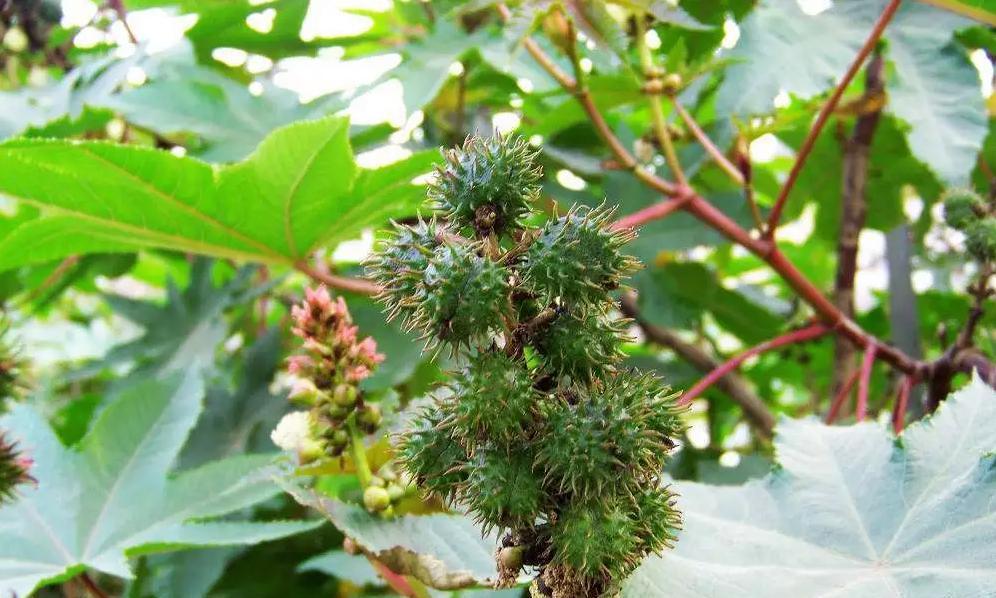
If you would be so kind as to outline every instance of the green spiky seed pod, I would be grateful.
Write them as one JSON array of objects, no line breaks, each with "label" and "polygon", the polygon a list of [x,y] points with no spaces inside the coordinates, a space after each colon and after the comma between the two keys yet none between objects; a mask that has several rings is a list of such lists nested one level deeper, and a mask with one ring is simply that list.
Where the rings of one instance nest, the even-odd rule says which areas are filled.
[{"label": "green spiky seed pod", "polygon": [[488,336],[490,332],[501,327],[503,315],[509,311],[507,304],[508,290],[507,271],[491,260],[477,254],[473,246],[447,246],[440,247],[424,272],[425,298],[421,301],[414,325],[422,330],[426,339],[434,338],[457,347]]},{"label": "green spiky seed pod", "polygon": [[537,460],[545,469],[548,477],[557,488],[580,496],[593,498],[601,495],[608,486],[618,488],[627,481],[635,486],[641,485],[644,479],[658,472],[673,444],[670,438],[681,430],[676,398],[654,375],[619,373],[600,384],[584,391],[573,401],[562,400],[550,406],[547,415],[548,432],[541,438]]},{"label": "green spiky seed pod", "polygon": [[624,509],[610,501],[574,502],[564,510],[552,528],[552,542],[558,561],[571,567],[589,577],[596,578],[603,575],[614,577],[626,575],[635,566],[638,546],[637,530]]},{"label": "green spiky seed pod", "polygon": [[963,230],[971,224],[979,220],[985,214],[985,201],[973,191],[968,189],[952,189],[945,192],[941,198],[944,208],[944,217],[947,224],[956,229]]},{"label": "green spiky seed pod", "polygon": [[460,488],[463,501],[486,531],[496,527],[501,529],[532,526],[539,512],[544,495],[541,482],[534,472],[532,459],[527,453],[496,448],[485,448],[476,451],[466,467],[466,478]]},{"label": "green spiky seed pod", "polygon": [[966,249],[972,256],[981,262],[988,262],[996,260],[996,218],[992,217],[989,217],[973,222],[966,226],[965,230],[966,240]]},{"label": "green spiky seed pod", "polygon": [[393,232],[379,242],[377,250],[366,264],[367,275],[382,288],[377,298],[386,306],[389,320],[402,315],[406,321],[415,314],[421,292],[423,274],[436,250],[442,245],[442,240],[447,233],[446,228],[434,219],[427,221],[419,219],[417,223],[410,225],[402,225],[395,223]]},{"label": "green spiky seed pod", "polygon": [[667,488],[648,488],[638,493],[635,498],[634,505],[635,509],[629,513],[644,552],[650,554],[659,554],[666,548],[672,547],[676,539],[677,532],[681,527],[682,522],[681,515],[674,503],[675,495]]},{"label": "green spiky seed pod", "polygon": [[533,418],[533,411],[538,396],[532,385],[532,379],[522,363],[503,353],[487,351],[477,353],[470,358],[468,367],[455,376],[453,385],[457,400],[453,402],[455,419],[468,444],[483,440],[487,440],[507,446],[517,440]]},{"label": "green spiky seed pod", "polygon": [[466,479],[465,467],[467,460],[466,451],[441,425],[444,415],[434,406],[423,410],[416,416],[410,429],[401,437],[397,447],[397,461],[412,477],[419,486],[429,492],[449,498],[455,494],[458,486]]},{"label": "green spiky seed pod", "polygon": [[608,291],[617,288],[621,279],[637,269],[638,263],[632,258],[622,253],[620,248],[633,238],[632,231],[614,231],[609,228],[613,211],[576,207],[567,214],[548,223],[528,249],[523,260],[522,269],[524,282],[533,292],[549,301],[559,298],[568,305],[602,304]]},{"label": "green spiky seed pod", "polygon": [[437,178],[427,191],[434,208],[444,212],[449,220],[461,227],[472,227],[478,235],[501,234],[530,214],[532,204],[538,196],[542,169],[536,162],[537,152],[531,149],[525,139],[520,137],[506,138],[498,135],[490,138],[469,137],[463,147],[444,151],[445,164],[437,169]]},{"label": "green spiky seed pod", "polygon": [[561,313],[534,341],[533,345],[542,356],[545,369],[559,376],[567,376],[576,381],[589,382],[595,378],[602,377],[614,371],[614,365],[620,361],[622,354],[619,349],[619,343],[626,340],[626,320],[606,318],[606,309],[599,309],[580,314]]},{"label": "green spiky seed pod", "polygon": [[3,504],[14,501],[18,486],[33,481],[29,473],[31,462],[18,451],[16,443],[7,440],[4,433],[0,430],[0,508]]}]

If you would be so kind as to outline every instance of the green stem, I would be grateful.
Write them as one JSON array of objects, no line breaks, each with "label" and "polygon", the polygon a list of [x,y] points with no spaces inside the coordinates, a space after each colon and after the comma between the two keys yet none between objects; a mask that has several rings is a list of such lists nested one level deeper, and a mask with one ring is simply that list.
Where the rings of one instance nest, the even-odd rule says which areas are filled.
[{"label": "green stem", "polygon": [[366,456],[366,452],[363,437],[357,425],[353,416],[352,416],[345,422],[350,435],[351,440],[350,444],[353,460],[361,486],[365,488],[369,485],[373,476]]},{"label": "green stem", "polygon": [[956,0],[919,0],[923,3],[961,15],[968,18],[992,27],[996,27],[996,14],[985,9],[971,6]]},{"label": "green stem", "polygon": [[[668,130],[663,110],[662,98],[656,92],[647,95],[652,121],[652,127],[670,169],[676,181],[680,184],[688,184],[677,156],[671,136]],[[635,41],[639,52],[642,70],[646,80],[654,77],[655,71],[651,52],[645,41],[646,32],[643,15],[636,17],[636,36]]]}]

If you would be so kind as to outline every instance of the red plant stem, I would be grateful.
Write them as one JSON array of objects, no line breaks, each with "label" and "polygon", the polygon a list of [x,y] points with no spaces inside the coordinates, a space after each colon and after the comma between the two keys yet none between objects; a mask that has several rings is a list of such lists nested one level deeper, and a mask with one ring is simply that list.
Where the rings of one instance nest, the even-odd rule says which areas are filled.
[{"label": "red plant stem", "polygon": [[864,420],[867,414],[867,410],[870,380],[873,367],[877,351],[877,346],[875,342],[871,342],[866,347],[861,365],[855,411],[856,420],[860,422]]},{"label": "red plant stem", "polygon": [[915,381],[914,376],[906,375],[903,379],[900,385],[892,416],[893,431],[896,435],[900,434],[903,429],[905,421],[905,416],[911,391]]},{"label": "red plant stem", "polygon": [[829,424],[836,420],[846,400],[850,395],[853,388],[858,378],[859,372],[855,371],[846,382],[832,402],[825,421]]},{"label": "red plant stem", "polygon": [[318,270],[304,261],[300,261],[295,264],[295,268],[299,271],[307,275],[315,281],[323,284],[331,288],[352,292],[365,295],[375,295],[379,293],[381,289],[377,284],[366,280],[339,276]]},{"label": "red plant stem", "polygon": [[716,164],[735,182],[739,185],[743,185],[745,181],[743,175],[738,168],[733,165],[726,157],[722,151],[718,148],[679,101],[677,97],[672,96],[671,100],[680,117],[705,150]]},{"label": "red plant stem", "polygon": [[767,238],[773,238],[789,195],[803,167],[815,144],[816,140],[846,89],[868,56],[874,48],[899,6],[902,0],[891,0],[880,16],[854,60],[826,103],[822,108],[817,118],[799,150],[796,160],[788,176],[770,213],[766,233]]},{"label": "red plant stem", "polygon": [[368,559],[377,572],[387,583],[392,589],[402,596],[410,598],[418,598],[418,594],[405,577],[394,572],[379,560],[368,555]]},{"label": "red plant stem", "polygon": [[678,403],[684,405],[689,403],[701,394],[718,380],[738,367],[742,362],[751,357],[786,345],[803,342],[817,338],[831,331],[825,324],[816,323],[780,336],[755,346],[741,353],[727,361],[709,373],[694,386],[683,394]]},{"label": "red plant stem", "polygon": [[681,193],[675,197],[662,201],[621,218],[612,223],[611,228],[618,230],[629,228],[636,228],[652,221],[661,219],[682,208],[696,196],[689,187],[683,187]]}]

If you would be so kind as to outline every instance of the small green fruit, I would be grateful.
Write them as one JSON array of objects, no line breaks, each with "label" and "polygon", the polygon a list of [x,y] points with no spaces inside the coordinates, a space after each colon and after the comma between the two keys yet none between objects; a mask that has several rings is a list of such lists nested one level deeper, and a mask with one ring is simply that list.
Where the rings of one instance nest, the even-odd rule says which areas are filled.
[{"label": "small green fruit", "polygon": [[524,364],[501,352],[478,352],[471,357],[467,368],[454,376],[452,387],[457,400],[452,403],[458,432],[471,445],[479,438],[487,438],[507,446],[515,443],[533,417],[533,410],[537,397],[530,375]]},{"label": "small green fruit", "polygon": [[627,321],[606,317],[607,306],[581,315],[562,313],[535,339],[534,346],[543,357],[544,369],[560,376],[568,376],[575,381],[586,382],[610,374],[623,356],[618,347],[626,339],[625,326]]},{"label": "small green fruit", "polygon": [[398,484],[390,483],[386,489],[392,503],[396,502],[402,499],[405,495],[405,489]]},{"label": "small green fruit", "polygon": [[365,508],[372,512],[379,512],[384,510],[390,506],[391,499],[386,489],[378,486],[368,486],[363,493],[363,500]]},{"label": "small green fruit", "polygon": [[427,491],[449,497],[454,495],[458,486],[466,477],[464,466],[467,460],[467,455],[463,447],[444,430],[439,429],[443,419],[442,410],[435,406],[422,410],[414,419],[412,427],[400,440],[397,449],[397,459],[418,485]]},{"label": "small green fruit", "polygon": [[553,527],[552,540],[558,561],[568,565],[590,577],[595,577],[607,574],[614,577],[621,577],[629,573],[636,564],[638,541],[634,525],[623,509],[617,505],[604,501],[575,502],[564,511]]},{"label": "small green fruit", "polygon": [[7,49],[13,53],[20,53],[25,51],[28,47],[30,41],[23,29],[16,27],[12,27],[5,32],[2,42]]},{"label": "small green fruit", "polygon": [[371,404],[366,404],[357,411],[357,423],[364,432],[370,434],[375,433],[381,424],[383,417],[379,406]]}]

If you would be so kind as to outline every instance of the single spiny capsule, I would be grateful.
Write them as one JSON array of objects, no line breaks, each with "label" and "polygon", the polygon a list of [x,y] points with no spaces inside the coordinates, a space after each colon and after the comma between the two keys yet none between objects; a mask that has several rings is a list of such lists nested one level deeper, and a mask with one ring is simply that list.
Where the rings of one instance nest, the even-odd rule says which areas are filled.
[{"label": "single spiny capsule", "polygon": [[487,440],[507,446],[516,442],[534,417],[533,409],[538,396],[532,385],[532,379],[524,363],[502,352],[492,351],[480,351],[470,357],[467,367],[455,375],[452,384],[455,400],[450,403],[453,407],[454,431],[459,431],[465,443],[472,445],[481,440]]},{"label": "single spiny capsule", "polygon": [[545,429],[538,439],[537,461],[554,487],[581,497],[593,498],[602,495],[608,487],[620,491],[631,491],[642,485],[647,477],[658,474],[668,453],[675,444],[671,438],[682,430],[675,396],[652,375],[625,373],[614,375],[581,391],[571,400],[562,399],[545,404]]},{"label": "single spiny capsule", "polygon": [[539,193],[539,182],[543,171],[537,163],[537,152],[531,149],[527,141],[521,137],[507,138],[499,135],[488,138],[470,136],[462,147],[444,151],[445,164],[437,168],[437,176],[427,193],[434,208],[445,213],[446,217],[460,227],[471,227],[480,236],[499,235],[516,225],[532,212],[532,205]]},{"label": "single spiny capsule", "polygon": [[445,498],[451,498],[456,494],[458,486],[466,479],[465,467],[468,457],[464,448],[441,425],[444,416],[436,405],[424,409],[416,415],[410,428],[401,436],[397,445],[397,461],[423,490],[441,495]]},{"label": "single spiny capsule", "polygon": [[643,554],[659,554],[665,549],[673,546],[682,524],[682,520],[680,512],[675,504],[675,495],[666,487],[662,488],[657,484],[653,484],[637,493],[633,500],[633,508],[630,512],[630,516],[641,544]]},{"label": "single spiny capsule", "polygon": [[431,344],[436,341],[448,342],[455,348],[479,339],[486,339],[493,331],[502,327],[504,315],[509,312],[507,272],[504,267],[485,257],[478,255],[474,246],[458,245],[443,245],[437,251],[424,274],[425,295],[420,301],[417,316],[412,325],[422,330],[424,338]]},{"label": "single spiny capsule", "polygon": [[442,245],[444,237],[449,234],[444,226],[440,224],[434,219],[427,221],[420,219],[413,225],[392,224],[395,230],[379,242],[377,249],[366,264],[368,276],[381,287],[381,291],[376,298],[386,306],[389,320],[401,315],[407,321],[413,316],[417,307],[417,299],[422,293],[422,284],[424,273],[437,249]]},{"label": "single spiny capsule", "polygon": [[555,553],[555,563],[569,566],[589,578],[610,577],[622,577],[629,573],[638,561],[638,540],[635,526],[626,512],[614,499],[606,498],[601,500],[587,501],[573,501],[559,515],[552,528],[551,538]]},{"label": "single spiny capsule", "polygon": [[460,502],[465,505],[486,533],[493,528],[505,529],[532,526],[540,514],[544,499],[544,493],[540,478],[533,472],[533,460],[528,452],[494,447],[478,448],[465,466],[466,476],[460,487]]},{"label": "single spiny capsule", "polygon": [[539,334],[534,337],[533,345],[541,356],[545,370],[558,376],[566,376],[576,381],[585,383],[613,372],[622,355],[618,345],[626,339],[626,320],[609,318],[606,314],[608,307],[602,309],[588,310],[582,313],[570,313],[564,310]]},{"label": "single spiny capsule", "polygon": [[630,230],[617,231],[610,229],[613,211],[576,207],[564,216],[548,222],[526,252],[521,263],[522,277],[527,288],[549,302],[558,299],[564,304],[571,307],[603,304],[607,292],[618,287],[621,280],[637,269],[638,261],[622,253],[621,248],[635,236]]}]

